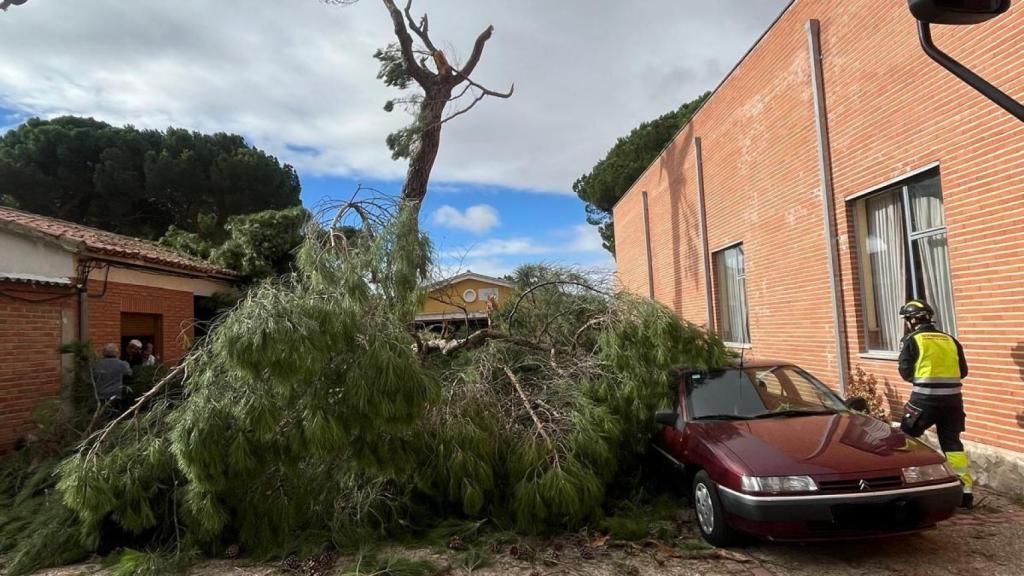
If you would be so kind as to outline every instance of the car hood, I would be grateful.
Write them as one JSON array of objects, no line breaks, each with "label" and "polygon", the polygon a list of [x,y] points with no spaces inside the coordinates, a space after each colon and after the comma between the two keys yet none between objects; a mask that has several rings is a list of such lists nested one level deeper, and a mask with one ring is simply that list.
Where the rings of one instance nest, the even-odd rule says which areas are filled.
[{"label": "car hood", "polygon": [[829,415],[815,415],[743,421],[700,421],[701,432],[709,443],[726,449],[737,457],[752,475],[762,476],[838,474],[897,469],[903,467],[944,462],[942,455],[926,445],[879,420],[857,413],[840,413]]}]

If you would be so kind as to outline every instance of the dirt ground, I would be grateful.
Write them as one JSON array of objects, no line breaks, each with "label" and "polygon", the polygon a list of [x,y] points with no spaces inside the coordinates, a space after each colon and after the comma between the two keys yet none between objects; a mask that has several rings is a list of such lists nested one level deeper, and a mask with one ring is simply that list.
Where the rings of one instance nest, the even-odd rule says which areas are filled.
[{"label": "dirt ground", "polygon": [[[930,576],[1024,576],[1024,502],[1010,500],[989,492],[980,492],[975,510],[959,515],[928,532],[896,538],[822,544],[788,544],[754,543],[729,551],[712,550],[704,546],[692,525],[692,513],[681,512],[679,537],[670,544],[655,541],[615,542],[599,535],[581,534],[541,543],[493,545],[485,560],[467,561],[467,554],[453,551],[401,550],[402,556],[432,561],[445,574],[548,576],[560,575],[627,576],[655,575],[698,576],[836,576],[859,575]],[[254,564],[237,560],[207,560],[195,566],[191,572],[196,576],[232,575],[237,576],[317,576],[340,575],[352,569],[354,558],[339,558],[332,570],[326,572],[290,571],[275,564]],[[97,563],[86,563],[38,573],[47,576],[107,576]]]}]

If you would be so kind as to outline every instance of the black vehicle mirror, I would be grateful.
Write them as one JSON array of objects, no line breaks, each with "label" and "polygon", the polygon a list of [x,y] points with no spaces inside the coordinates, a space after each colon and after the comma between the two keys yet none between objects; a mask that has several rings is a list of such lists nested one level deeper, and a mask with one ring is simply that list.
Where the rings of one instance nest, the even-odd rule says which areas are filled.
[{"label": "black vehicle mirror", "polygon": [[858,396],[854,396],[849,398],[845,401],[846,406],[852,410],[865,413],[869,411],[869,406],[867,401],[865,398]]},{"label": "black vehicle mirror", "polygon": [[959,62],[936,46],[932,38],[930,26],[934,24],[964,25],[977,24],[994,18],[1004,13],[1010,8],[1011,0],[908,0],[909,9],[917,20],[918,32],[921,45],[926,54],[945,69],[976,90],[1019,120],[1024,121],[1024,105]]},{"label": "black vehicle mirror", "polygon": [[917,20],[931,24],[950,25],[969,25],[981,23],[996,17],[1004,13],[1010,8],[1011,0],[908,0],[910,10]]},{"label": "black vehicle mirror", "polygon": [[678,420],[678,415],[676,411],[670,410],[657,411],[655,415],[655,422],[660,425],[674,427]]}]

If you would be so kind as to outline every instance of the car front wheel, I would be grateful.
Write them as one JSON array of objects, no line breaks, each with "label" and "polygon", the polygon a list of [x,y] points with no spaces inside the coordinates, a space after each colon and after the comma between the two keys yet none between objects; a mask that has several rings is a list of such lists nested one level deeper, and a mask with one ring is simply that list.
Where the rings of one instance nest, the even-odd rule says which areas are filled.
[{"label": "car front wheel", "polygon": [[706,472],[702,470],[694,477],[692,489],[692,500],[696,516],[697,524],[703,538],[712,545],[718,547],[726,547],[737,542],[736,533],[726,522],[724,509],[718,496],[717,486],[710,478]]}]

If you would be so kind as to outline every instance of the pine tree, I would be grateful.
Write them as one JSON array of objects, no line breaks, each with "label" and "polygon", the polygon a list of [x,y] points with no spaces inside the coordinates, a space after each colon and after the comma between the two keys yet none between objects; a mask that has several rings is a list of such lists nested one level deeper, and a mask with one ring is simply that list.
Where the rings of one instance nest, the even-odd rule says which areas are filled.
[{"label": "pine tree", "polygon": [[[59,499],[47,504],[76,527],[60,545],[69,554],[92,548],[116,534],[141,553],[131,561],[146,567],[172,549],[179,555],[237,544],[248,554],[281,555],[325,546],[352,547],[450,517],[500,518],[529,533],[578,527],[601,516],[610,484],[631,470],[653,431],[653,411],[671,402],[668,368],[681,364],[708,368],[726,361],[725,348],[717,338],[650,301],[608,293],[603,284],[575,271],[544,267],[521,268],[515,293],[494,316],[490,328],[440,347],[412,330],[429,270],[430,244],[401,216],[375,215],[356,205],[343,207],[330,226],[310,228],[293,274],[257,285],[223,318],[171,376],[183,381],[182,387],[158,387],[135,409],[93,435],[57,467]],[[69,556],[44,556],[38,543],[25,545],[36,564]],[[360,215],[360,234],[340,233],[346,218]]]}]

